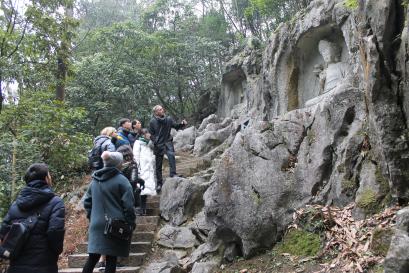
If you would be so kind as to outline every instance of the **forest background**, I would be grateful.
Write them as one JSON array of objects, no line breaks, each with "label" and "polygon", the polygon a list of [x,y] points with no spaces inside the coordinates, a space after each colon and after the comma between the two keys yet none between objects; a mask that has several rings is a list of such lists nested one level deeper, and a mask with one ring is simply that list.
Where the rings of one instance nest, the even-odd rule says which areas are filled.
[{"label": "forest background", "polygon": [[[250,37],[256,38],[261,49],[264,43],[281,22],[289,20],[299,11],[305,8],[311,0],[75,0],[0,0],[0,155],[0,220],[24,183],[22,178],[27,167],[34,162],[44,162],[50,165],[56,191],[70,191],[71,181],[87,172],[87,151],[91,148],[93,139],[104,126],[115,126],[120,117],[138,118],[146,125],[151,115],[151,107],[161,103],[175,119],[187,118],[192,125],[216,110],[222,72],[224,62],[242,49]],[[206,101],[205,106],[198,101]]]}]

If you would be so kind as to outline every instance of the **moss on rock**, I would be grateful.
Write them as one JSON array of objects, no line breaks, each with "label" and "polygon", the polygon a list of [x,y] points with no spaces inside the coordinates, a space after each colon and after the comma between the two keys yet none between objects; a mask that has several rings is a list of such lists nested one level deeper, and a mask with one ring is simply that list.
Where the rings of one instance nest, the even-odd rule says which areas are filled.
[{"label": "moss on rock", "polygon": [[393,232],[391,228],[378,228],[374,230],[374,231],[371,242],[371,250],[375,255],[380,256],[386,257],[391,241],[393,234]]},{"label": "moss on rock", "polygon": [[371,189],[365,189],[361,194],[358,200],[357,201],[357,206],[365,211],[366,214],[372,214],[378,212],[380,209],[380,204],[378,200],[376,192]]},{"label": "moss on rock", "polygon": [[353,196],[356,191],[358,187],[358,185],[355,179],[343,179],[342,183],[341,184],[342,188],[342,192],[346,194],[348,196]]},{"label": "moss on rock", "polygon": [[357,9],[359,5],[358,0],[345,0],[344,3],[344,5],[348,8],[353,9]]},{"label": "moss on rock", "polygon": [[318,234],[312,233],[297,229],[293,229],[287,233],[284,237],[283,241],[278,248],[279,253],[288,253],[292,255],[299,256],[315,256],[319,252],[321,244],[320,238]]}]

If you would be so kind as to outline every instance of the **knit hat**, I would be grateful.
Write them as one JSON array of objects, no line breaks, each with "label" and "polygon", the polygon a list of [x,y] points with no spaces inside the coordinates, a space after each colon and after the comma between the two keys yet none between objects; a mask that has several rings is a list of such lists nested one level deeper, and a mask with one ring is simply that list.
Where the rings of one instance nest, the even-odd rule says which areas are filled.
[{"label": "knit hat", "polygon": [[114,152],[104,151],[101,156],[101,157],[103,161],[104,167],[117,167],[121,164],[123,160],[123,156],[122,154],[118,152]]}]

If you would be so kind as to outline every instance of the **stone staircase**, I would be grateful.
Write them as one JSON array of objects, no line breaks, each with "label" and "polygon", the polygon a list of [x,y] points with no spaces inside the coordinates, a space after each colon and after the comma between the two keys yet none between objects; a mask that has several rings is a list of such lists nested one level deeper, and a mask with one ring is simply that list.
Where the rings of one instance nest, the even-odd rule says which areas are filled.
[{"label": "stone staircase", "polygon": [[[135,273],[139,272],[141,266],[144,262],[151,249],[152,243],[154,239],[156,229],[159,223],[159,196],[155,196],[147,198],[147,216],[137,216],[136,222],[137,224],[132,238],[130,254],[128,258],[121,258],[117,261],[125,267],[118,267],[116,272],[121,273]],[[58,273],[81,273],[88,256],[87,251],[87,243],[85,242],[77,246],[77,253],[69,256],[68,259],[68,268],[59,270]],[[97,268],[93,272],[99,272]]]},{"label": "stone staircase", "polygon": [[[190,153],[186,153],[178,152],[176,155],[176,170],[178,174],[184,177],[190,177],[202,170],[206,169],[210,166],[211,162],[202,158],[198,158],[193,155]],[[165,178],[169,176],[169,166],[167,161],[167,157],[165,155],[164,159],[165,158],[163,165],[163,177]]]},{"label": "stone staircase", "polygon": [[[129,257],[117,259],[119,263],[125,266],[116,268],[116,273],[140,273],[141,267],[151,251],[157,227],[159,226],[160,214],[159,204],[160,200],[160,195],[147,198],[147,216],[137,216],[136,222],[137,224],[132,239]],[[189,153],[177,153],[176,160],[177,173],[184,177],[190,177],[201,172],[209,167],[211,163],[209,160],[198,158]],[[68,268],[58,270],[59,273],[81,273],[84,265],[88,257],[87,250],[87,243],[85,242],[77,246],[77,250],[76,253],[68,257]],[[165,156],[165,161],[163,165],[163,176],[165,180],[169,175],[169,166]],[[93,272],[99,272],[97,268]]]}]

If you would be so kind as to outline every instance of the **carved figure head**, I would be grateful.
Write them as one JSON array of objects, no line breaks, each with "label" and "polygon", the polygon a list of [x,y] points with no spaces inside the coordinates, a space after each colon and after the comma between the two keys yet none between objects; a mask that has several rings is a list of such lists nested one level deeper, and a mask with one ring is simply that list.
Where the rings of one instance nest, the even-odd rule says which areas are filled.
[{"label": "carved figure head", "polygon": [[335,43],[325,40],[321,40],[318,45],[318,47],[319,51],[323,58],[326,64],[340,62],[341,54],[341,47],[340,47]]}]

